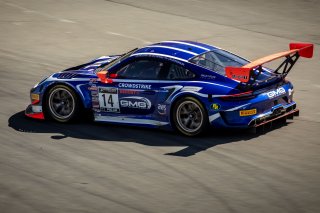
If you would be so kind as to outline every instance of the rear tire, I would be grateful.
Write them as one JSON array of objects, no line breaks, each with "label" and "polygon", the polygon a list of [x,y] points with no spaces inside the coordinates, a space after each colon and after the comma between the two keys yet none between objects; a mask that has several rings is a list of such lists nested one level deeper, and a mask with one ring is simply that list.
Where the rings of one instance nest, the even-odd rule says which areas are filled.
[{"label": "rear tire", "polygon": [[207,128],[209,124],[207,112],[203,106],[200,101],[199,102],[196,98],[190,97],[186,97],[181,99],[176,102],[173,108],[173,121],[176,128],[179,132],[187,136],[195,136],[199,135],[204,132]]},{"label": "rear tire", "polygon": [[46,115],[56,121],[64,123],[74,121],[78,116],[80,112],[81,108],[81,104],[79,99],[76,93],[70,87],[63,85],[56,85],[49,90],[46,96],[45,105],[46,111],[45,109]]}]

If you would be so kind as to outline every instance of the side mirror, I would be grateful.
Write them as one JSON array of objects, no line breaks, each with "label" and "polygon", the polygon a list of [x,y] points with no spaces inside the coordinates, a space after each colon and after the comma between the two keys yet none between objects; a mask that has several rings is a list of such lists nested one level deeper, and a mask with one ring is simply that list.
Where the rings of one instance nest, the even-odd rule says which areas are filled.
[{"label": "side mirror", "polygon": [[97,72],[97,77],[99,78],[100,82],[105,83],[113,83],[113,79],[117,77],[117,74],[111,73],[111,74],[107,72],[109,71],[99,71],[101,72]]}]

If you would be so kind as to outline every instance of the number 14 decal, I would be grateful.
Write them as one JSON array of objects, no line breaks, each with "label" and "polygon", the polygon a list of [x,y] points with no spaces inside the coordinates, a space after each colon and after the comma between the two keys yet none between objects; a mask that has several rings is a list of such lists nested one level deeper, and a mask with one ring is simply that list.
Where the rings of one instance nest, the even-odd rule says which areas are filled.
[{"label": "number 14 decal", "polygon": [[118,90],[117,88],[99,87],[98,91],[99,93],[99,101],[100,109],[104,111],[111,112],[120,112],[119,102],[118,95]]},{"label": "number 14 decal", "polygon": [[[107,95],[106,94],[102,94],[103,99],[104,103],[104,106],[108,106],[106,105],[109,104],[111,105],[112,108],[114,104],[113,100],[113,97],[111,93],[108,98],[107,97]],[[106,100],[107,99],[108,99],[107,103]]]}]

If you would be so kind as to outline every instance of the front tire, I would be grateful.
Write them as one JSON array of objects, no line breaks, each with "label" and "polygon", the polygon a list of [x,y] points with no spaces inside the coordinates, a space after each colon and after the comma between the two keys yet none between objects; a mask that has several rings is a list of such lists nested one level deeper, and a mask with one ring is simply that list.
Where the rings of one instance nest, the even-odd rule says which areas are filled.
[{"label": "front tire", "polygon": [[76,119],[80,111],[80,107],[81,105],[79,99],[77,95],[70,87],[63,85],[56,85],[49,90],[46,96],[46,114],[51,118],[56,121],[64,123],[72,121]]},{"label": "front tire", "polygon": [[186,97],[177,101],[173,108],[173,119],[176,129],[181,133],[187,136],[195,136],[200,134],[204,132],[207,128],[209,124],[207,112],[201,103],[196,98],[190,97]]}]

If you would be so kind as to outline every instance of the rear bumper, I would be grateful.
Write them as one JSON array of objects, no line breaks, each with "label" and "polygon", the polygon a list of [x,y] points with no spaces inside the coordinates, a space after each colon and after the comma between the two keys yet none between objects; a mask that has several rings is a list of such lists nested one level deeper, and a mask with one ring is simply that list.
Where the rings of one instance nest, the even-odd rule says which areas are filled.
[{"label": "rear bumper", "polygon": [[44,113],[42,111],[42,107],[40,106],[38,106],[30,104],[27,108],[26,107],[25,114],[26,116],[31,118],[44,120],[45,119],[44,117]]},{"label": "rear bumper", "polygon": [[253,119],[249,124],[249,127],[259,127],[265,125],[269,123],[275,122],[276,120],[283,119],[292,119],[296,116],[299,116],[299,109],[294,109],[290,111],[285,111],[281,113],[277,114],[270,114]]}]

